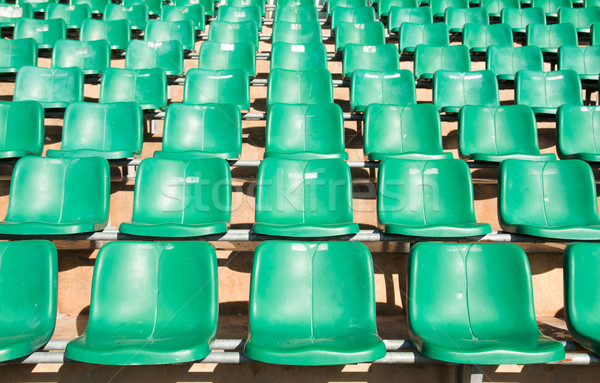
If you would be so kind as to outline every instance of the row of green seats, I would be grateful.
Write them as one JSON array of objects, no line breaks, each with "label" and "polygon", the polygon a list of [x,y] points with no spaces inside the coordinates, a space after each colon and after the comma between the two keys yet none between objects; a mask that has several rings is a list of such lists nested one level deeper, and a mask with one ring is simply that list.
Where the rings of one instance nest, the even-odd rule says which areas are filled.
[{"label": "row of green seats", "polygon": [[[215,6],[216,1],[210,0],[174,0],[170,2],[172,4],[163,4],[163,0],[123,0],[118,4],[114,4],[108,0],[70,0],[68,5],[72,6],[87,5],[90,9],[92,14],[107,14],[107,8],[115,5],[119,5],[125,9],[130,9],[136,7],[144,7],[147,19],[149,15],[160,16],[163,9],[171,6],[182,7],[193,7],[199,5],[203,7],[207,10],[207,15],[214,16]],[[48,12],[50,7],[57,5],[61,5],[58,0],[46,0],[42,1],[32,0],[17,0],[15,5],[22,8],[31,7],[34,12]],[[247,1],[241,0],[230,0],[231,4],[243,4]],[[6,5],[15,7],[11,3]]]}]

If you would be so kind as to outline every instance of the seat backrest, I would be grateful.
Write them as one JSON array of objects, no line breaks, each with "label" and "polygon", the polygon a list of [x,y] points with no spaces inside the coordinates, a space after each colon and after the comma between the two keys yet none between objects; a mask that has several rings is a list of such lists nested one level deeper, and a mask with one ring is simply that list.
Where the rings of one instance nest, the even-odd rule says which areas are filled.
[{"label": "seat backrest", "polygon": [[478,24],[468,23],[464,26],[463,33],[463,44],[472,49],[486,49],[490,46],[513,46],[513,33],[510,25],[501,23],[501,24],[482,25]]},{"label": "seat backrest", "polygon": [[303,71],[292,71],[281,69],[270,70],[268,80],[267,107],[274,103],[303,104],[310,104],[333,103],[333,89],[331,73],[327,69]]},{"label": "seat backrest", "polygon": [[571,69],[576,71],[580,75],[593,75],[598,76],[600,73],[600,46],[572,46],[562,45],[558,51],[558,69],[560,70]]},{"label": "seat backrest", "polygon": [[399,70],[399,59],[398,50],[395,44],[373,45],[362,45],[351,43],[346,45],[345,52],[343,56],[343,77],[347,78],[351,77],[353,72],[358,69],[362,69],[376,71],[394,71]]},{"label": "seat backrest", "polygon": [[415,77],[419,78],[423,77],[432,78],[434,73],[438,70],[445,70],[461,72],[467,72],[471,70],[471,58],[469,50],[466,46],[462,45],[440,46],[417,45],[414,55],[414,69]]},{"label": "seat backrest", "polygon": [[499,105],[499,96],[498,83],[495,74],[489,70],[465,72],[452,72],[443,70],[439,70],[434,74],[433,85],[433,102],[438,108],[451,107],[461,107],[465,105],[474,105],[495,106]]},{"label": "seat backrest", "polygon": [[195,50],[195,31],[193,23],[191,20],[171,21],[150,20],[146,27],[144,38],[146,41],[157,42],[176,40],[180,41],[185,50]]},{"label": "seat backrest", "polygon": [[33,19],[33,10],[31,4],[27,3],[21,3],[19,4],[0,4],[0,24],[3,26],[14,26],[20,18],[24,18]]},{"label": "seat backrest", "polygon": [[164,71],[159,68],[136,70],[116,68],[109,68],[104,72],[101,83],[99,103],[122,102],[135,102],[139,104],[142,109],[162,109],[166,108],[167,100],[167,77]]},{"label": "seat backrest", "polygon": [[482,0],[480,6],[486,9],[489,15],[495,17],[499,17],[503,9],[508,8],[517,8],[515,9],[521,8],[521,2],[518,0]]},{"label": "seat backrest", "polygon": [[172,3],[177,6],[181,7],[182,6],[196,5],[198,4],[203,6],[206,14],[207,16],[214,17],[215,15],[215,1],[213,0],[174,0]]},{"label": "seat backrest", "polygon": [[272,44],[270,63],[270,70],[278,69],[295,70],[301,71],[306,70],[311,70],[328,69],[327,60],[327,53],[325,45],[321,42],[308,44],[295,44],[279,42]]},{"label": "seat backrest", "polygon": [[261,15],[264,17],[266,13],[266,2],[263,0],[227,0],[226,5],[237,7],[242,7],[257,6],[259,7],[261,11]]},{"label": "seat backrest", "polygon": [[45,15],[45,19],[63,19],[68,28],[80,28],[83,20],[91,18],[91,10],[88,4],[71,5],[63,4],[58,4],[50,3],[46,9]]},{"label": "seat backrest", "polygon": [[434,16],[443,16],[447,8],[451,7],[456,8],[460,8],[467,9],[469,8],[469,4],[468,0],[430,0],[429,5],[431,9]]},{"label": "seat backrest", "polygon": [[110,46],[107,40],[98,40],[86,42],[74,40],[58,40],[52,52],[52,68],[61,68],[78,67],[82,70],[84,74],[100,74],[106,69],[110,67],[111,57]]},{"label": "seat backrest", "polygon": [[322,36],[321,25],[317,22],[308,22],[296,23],[281,21],[279,21],[273,25],[272,43],[283,42],[297,44],[303,44],[318,43],[322,42]]},{"label": "seat backrest", "polygon": [[572,70],[562,70],[547,72],[543,72],[523,70],[517,73],[515,80],[515,100],[517,104],[525,104],[532,107],[553,108],[557,108],[561,105],[566,104],[582,105],[581,83],[578,74]]},{"label": "seat backrest", "polygon": [[327,0],[327,16],[331,16],[335,8],[339,7],[352,8],[360,8],[369,6],[369,0]]},{"label": "seat backrest", "polygon": [[287,7],[294,7],[311,6],[315,6],[316,4],[314,0],[280,0],[276,2],[276,4],[278,8]]},{"label": "seat backrest", "polygon": [[583,8],[579,8],[561,7],[558,11],[558,19],[559,23],[569,23],[574,25],[578,29],[589,29],[594,22],[600,22],[600,6],[590,6]]},{"label": "seat backrest", "polygon": [[543,9],[539,7],[518,9],[516,8],[507,7],[501,10],[501,23],[509,24],[513,30],[517,30],[524,33],[529,24],[546,24],[546,18]]},{"label": "seat backrest", "polygon": [[38,52],[36,41],[32,38],[25,38],[21,39],[0,39],[0,67],[3,72],[16,71],[21,67],[26,66],[37,66]]},{"label": "seat backrest", "polygon": [[14,38],[17,39],[31,38],[35,39],[38,45],[38,48],[52,48],[57,41],[66,38],[66,25],[63,19],[58,19],[44,20],[20,18],[15,25],[14,34]]},{"label": "seat backrest", "polygon": [[155,43],[136,39],[131,41],[128,45],[125,60],[125,68],[137,70],[144,69],[161,68],[168,75],[182,75],[184,71],[184,51],[183,47],[179,41],[175,40]]},{"label": "seat backrest", "polygon": [[531,7],[539,7],[543,9],[546,14],[551,14],[556,15],[559,8],[563,7],[567,7],[572,8],[573,6],[572,0],[531,0]]},{"label": "seat backrest", "polygon": [[231,103],[236,105],[242,110],[249,110],[250,106],[250,84],[248,75],[246,71],[238,68],[239,69],[221,70],[217,71],[201,69],[192,69],[187,72],[185,81],[183,102],[188,104],[225,103]]},{"label": "seat backrest", "polygon": [[407,105],[416,104],[416,87],[413,73],[408,70],[405,69],[393,71],[381,72],[362,70],[355,70],[351,79],[350,102],[353,110],[364,111],[367,106],[371,104],[380,104]]},{"label": "seat backrest", "polygon": [[109,2],[109,0],[70,0],[70,4],[75,5],[83,4],[87,4],[90,8],[92,14],[102,14],[104,11],[106,6]]},{"label": "seat backrest", "polygon": [[160,20],[172,22],[187,20],[191,21],[195,29],[200,31],[204,30],[206,17],[204,7],[200,4],[196,4],[185,6],[163,5],[162,7]]},{"label": "seat backrest", "polygon": [[398,33],[403,23],[424,24],[433,24],[433,16],[429,7],[417,7],[413,8],[397,7],[395,6],[390,9],[388,19],[388,29],[390,33]]},{"label": "seat backrest", "polygon": [[103,14],[103,20],[107,21],[122,20],[129,21],[131,29],[145,30],[149,18],[148,13],[148,7],[144,4],[135,4],[128,8],[118,4],[107,4]]},{"label": "seat backrest", "polygon": [[350,23],[355,24],[361,24],[368,23],[376,21],[375,12],[374,8],[369,6],[353,7],[348,7],[336,6],[331,15],[331,31],[337,31],[337,26],[342,22]]},{"label": "seat backrest", "polygon": [[419,7],[419,2],[416,0],[380,0],[378,4],[378,17],[380,20],[382,16],[388,16],[391,8],[393,7],[414,8]]},{"label": "seat backrest", "polygon": [[162,0],[123,0],[122,3],[126,8],[131,7],[138,4],[143,4],[147,6],[149,15],[160,15],[160,11],[163,4]]},{"label": "seat backrest", "polygon": [[510,75],[514,76],[519,70],[526,70],[543,71],[543,55],[541,49],[536,46],[508,47],[500,46],[489,46],[486,56],[486,69],[490,70],[498,76],[506,75]]},{"label": "seat backrest", "polygon": [[537,24],[530,24],[527,28],[527,45],[536,45],[543,49],[556,49],[564,45],[578,45],[577,32],[574,26],[569,23],[564,24],[553,24],[549,25]]},{"label": "seat backrest", "polygon": [[467,23],[471,23],[483,25],[489,25],[489,17],[486,8],[481,7],[475,8],[458,8],[450,7],[446,9],[444,18],[446,23],[451,30],[462,30]]},{"label": "seat backrest", "polygon": [[262,16],[261,9],[258,5],[254,5],[242,7],[238,7],[229,5],[224,5],[219,7],[218,15],[217,20],[238,23],[236,22],[254,21],[257,25],[259,29],[261,29],[262,23]]},{"label": "seat backrest", "polygon": [[73,67],[69,68],[47,68],[26,66],[19,69],[15,82],[14,101],[32,100],[40,102],[44,108],[65,107],[71,103],[83,100],[83,89],[84,75],[80,68]]},{"label": "seat backrest", "polygon": [[126,19],[120,19],[107,21],[92,19],[88,19],[83,22],[80,33],[80,41],[108,40],[111,46],[111,49],[125,49],[131,39],[131,23]]},{"label": "seat backrest", "polygon": [[225,70],[239,68],[243,69],[252,77],[256,75],[256,53],[253,44],[247,41],[234,43],[222,43],[207,41],[201,44],[199,55],[198,68],[202,69],[217,70]]},{"label": "seat backrest", "polygon": [[600,22],[596,22],[598,23],[593,23],[590,29],[590,39],[591,45],[600,45]]},{"label": "seat backrest", "polygon": [[341,22],[337,25],[337,29],[335,35],[335,43],[336,51],[344,51],[346,45],[352,43],[362,45],[385,45],[385,33],[383,24],[377,21],[359,24],[356,24]]},{"label": "seat backrest", "polygon": [[259,40],[258,27],[254,21],[248,21],[233,23],[218,20],[210,23],[209,34],[209,41],[227,43],[232,43],[246,41],[252,42],[256,50],[258,50],[259,44]]},{"label": "seat backrest", "polygon": [[[318,22],[319,20],[318,11],[314,5],[307,6],[303,5],[297,6],[283,6],[279,5],[275,8],[274,19],[274,23],[283,22],[299,23],[310,22]],[[219,9],[219,13],[222,11]]]},{"label": "seat backrest", "polygon": [[557,152],[561,158],[569,158],[575,154],[584,153],[595,153],[600,154],[600,141],[596,138],[600,136],[600,106],[563,105],[558,108],[556,122],[557,120]]},{"label": "seat backrest", "polygon": [[401,52],[405,52],[414,51],[415,47],[420,44],[435,46],[442,46],[449,45],[449,33],[447,25],[444,23],[418,24],[405,22],[400,26],[399,46]]},{"label": "seat backrest", "polygon": [[0,101],[0,151],[24,150],[30,154],[41,155],[44,144],[44,111],[42,107],[38,102],[32,101],[16,101],[12,102],[4,101]]}]

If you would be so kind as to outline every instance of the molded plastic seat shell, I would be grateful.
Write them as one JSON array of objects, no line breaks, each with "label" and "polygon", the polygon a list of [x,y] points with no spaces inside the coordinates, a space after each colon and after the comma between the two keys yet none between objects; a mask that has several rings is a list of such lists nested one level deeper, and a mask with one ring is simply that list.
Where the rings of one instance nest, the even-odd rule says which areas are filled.
[{"label": "molded plastic seat shell", "polygon": [[71,0],[68,2],[72,5],[74,5],[87,4],[90,8],[92,14],[102,14],[104,11],[107,4],[108,6],[109,0]]},{"label": "molded plastic seat shell", "polygon": [[506,7],[501,12],[501,23],[509,24],[514,33],[526,33],[527,27],[531,24],[546,24],[546,18],[543,9],[538,7],[534,8],[521,8],[523,9]]},{"label": "molded plastic seat shell", "polygon": [[514,81],[516,73],[521,70],[544,71],[544,60],[542,52],[540,48],[536,46],[508,47],[500,46],[490,46],[487,51],[486,58],[486,69],[490,70],[496,74],[498,80],[507,81]]},{"label": "molded plastic seat shell", "polygon": [[408,69],[401,70],[381,72],[362,70],[355,70],[352,76],[350,94],[350,102],[352,110],[357,111],[364,111],[371,104],[411,105],[416,103],[416,88],[413,74]]},{"label": "molded plastic seat shell", "polygon": [[[249,21],[254,21],[258,28],[259,32],[262,31],[262,16],[260,7],[256,5],[242,7],[238,7],[227,5],[220,6],[218,11],[217,20],[235,23]],[[313,6],[311,9],[316,10]],[[280,8],[276,8],[276,11]]]},{"label": "molded plastic seat shell", "polygon": [[592,24],[590,34],[590,41],[591,45],[600,45],[600,21],[596,23]]},{"label": "molded plastic seat shell", "polygon": [[566,8],[564,7],[572,8],[573,4],[572,0],[531,0],[531,7],[538,7],[543,9],[547,17],[552,17],[556,18],[558,16],[558,12],[560,8]]},{"label": "molded plastic seat shell", "polygon": [[32,38],[36,41],[38,49],[52,49],[57,40],[66,39],[66,25],[63,19],[58,19],[45,20],[20,18],[16,23],[14,30],[14,39],[19,39]]},{"label": "molded plastic seat shell", "polygon": [[91,10],[88,4],[70,5],[64,4],[52,3],[46,8],[45,17],[46,20],[53,19],[63,19],[68,29],[79,29],[84,20],[91,18]]},{"label": "molded plastic seat shell", "polygon": [[[278,5],[275,9],[273,18],[275,23],[282,22],[302,23],[307,22],[319,22],[318,9],[313,5],[308,6],[304,5],[294,6],[284,6]],[[221,7],[218,11],[221,12]]]},{"label": "molded plastic seat shell", "polygon": [[250,83],[248,75],[245,70],[238,68],[239,69],[221,70],[191,69],[186,74],[183,102],[187,104],[201,104],[214,103],[218,104],[229,103],[237,105],[242,111],[250,109]]},{"label": "molded plastic seat shell", "polygon": [[304,71],[293,71],[281,69],[275,69],[270,71],[268,79],[267,102],[267,108],[274,103],[299,104],[322,104],[333,103],[333,89],[331,73],[327,69]]},{"label": "molded plastic seat shell", "polygon": [[108,21],[121,20],[125,20],[129,21],[131,29],[140,30],[145,30],[149,18],[148,13],[148,7],[144,4],[137,4],[127,7],[117,4],[111,4],[107,4],[103,14],[103,20]]},{"label": "molded plastic seat shell", "polygon": [[[199,4],[203,6],[205,10],[206,16],[214,17],[216,8],[214,0],[175,0],[170,2],[179,7]],[[226,4],[221,3],[222,6]]]},{"label": "molded plastic seat shell", "polygon": [[489,46],[504,46],[513,47],[513,34],[510,25],[506,24],[498,24],[484,25],[469,23],[465,25],[463,32],[463,44],[469,48],[471,52],[486,52]]},{"label": "molded plastic seat shell", "polygon": [[80,68],[75,67],[67,68],[47,68],[26,66],[19,69],[16,77],[13,101],[21,101],[28,100],[37,101],[45,108],[66,108],[69,104],[83,100],[83,91],[84,75]]},{"label": "molded plastic seat shell", "polygon": [[575,46],[569,46],[563,45],[558,50],[558,69],[561,70],[570,69],[574,70],[578,73],[581,80],[597,81],[600,73],[600,46],[585,46],[581,47]]},{"label": "molded plastic seat shell", "polygon": [[572,45],[577,46],[578,44],[577,32],[575,28],[572,24],[567,23],[565,24],[553,24],[549,25],[537,24],[530,24],[527,28],[527,45],[534,45],[539,47],[544,52],[553,53],[557,53],[559,48],[564,45]]},{"label": "molded plastic seat shell", "polygon": [[449,45],[449,33],[447,25],[444,23],[418,24],[406,22],[401,25],[399,32],[399,46],[400,52],[414,52],[417,45],[423,44],[433,46],[444,46]]},{"label": "molded plastic seat shell", "polygon": [[270,70],[279,69],[294,70],[298,71],[328,69],[327,60],[327,53],[325,45],[321,42],[317,43],[305,44],[300,45],[281,42],[272,44],[270,63]]},{"label": "molded plastic seat shell", "polygon": [[589,6],[582,8],[561,7],[558,11],[558,23],[568,23],[573,24],[578,32],[583,33],[590,33],[591,25],[596,22],[600,22],[600,6]]},{"label": "molded plastic seat shell", "polygon": [[439,70],[434,74],[433,83],[433,103],[442,111],[448,113],[458,113],[461,107],[468,105],[499,106],[499,94],[498,83],[495,74],[489,70],[465,72],[452,72],[443,70]]},{"label": "molded plastic seat shell", "polygon": [[136,102],[143,109],[164,109],[167,105],[167,77],[164,71],[159,68],[137,70],[114,68],[109,68],[105,72],[102,78],[100,92],[99,103],[126,102]]},{"label": "molded plastic seat shell", "polygon": [[433,17],[443,17],[447,8],[451,7],[456,8],[469,9],[469,4],[468,0],[430,0],[429,5],[432,11]]},{"label": "molded plastic seat shell", "polygon": [[378,6],[378,18],[380,19],[384,16],[388,16],[391,8],[393,7],[414,8],[419,7],[419,1],[415,0],[380,0]]},{"label": "molded plastic seat shell", "polygon": [[0,27],[14,27],[19,19],[24,18],[33,19],[33,10],[31,4],[27,3],[21,3],[20,5],[12,4],[0,4]]},{"label": "molded plastic seat shell", "polygon": [[80,41],[108,40],[112,49],[117,50],[125,50],[127,47],[131,38],[131,26],[128,20],[124,19],[120,19],[107,21],[92,19],[88,19],[83,22],[80,33]]},{"label": "molded plastic seat shell", "polygon": [[486,9],[481,7],[463,9],[465,8],[457,8],[451,7],[446,9],[444,19],[451,33],[462,33],[464,26],[468,23],[483,25],[489,25],[489,17]]},{"label": "molded plastic seat shell", "polygon": [[175,40],[155,43],[153,42],[138,40],[133,40],[128,44],[125,60],[125,68],[136,70],[159,68],[163,70],[167,76],[181,76],[184,72],[184,51],[183,47],[179,41]]},{"label": "molded plastic seat shell", "polygon": [[249,42],[225,43],[206,41],[200,45],[198,68],[202,69],[217,70],[226,70],[239,68],[243,69],[253,78],[256,74],[256,53],[253,44]]},{"label": "molded plastic seat shell", "polygon": [[581,90],[581,84],[577,72],[570,70],[562,70],[547,72],[542,72],[522,70],[517,73],[515,81],[515,99],[517,104],[523,104],[531,106],[535,113],[550,114],[555,114],[558,107],[565,104],[583,105]]},{"label": "molded plastic seat shell", "polygon": [[[433,24],[433,17],[431,13],[431,9],[428,7],[419,7],[413,8],[395,7],[395,6],[390,9],[387,26],[390,33],[399,33],[401,26],[405,23],[409,23],[421,25],[422,24]],[[445,24],[444,22],[439,24]]]},{"label": "molded plastic seat shell", "polygon": [[21,67],[28,66],[37,66],[38,52],[36,41],[32,38],[25,38],[21,39],[0,39],[0,73],[16,73]]},{"label": "molded plastic seat shell", "polygon": [[0,159],[22,157],[28,155],[34,155],[38,156],[42,154],[44,143],[44,111],[42,107],[38,102],[32,101],[16,101],[12,102],[4,101],[0,101]]},{"label": "molded plastic seat shell", "polygon": [[104,40],[99,40],[86,42],[74,40],[65,40],[57,41],[52,52],[52,68],[62,68],[77,67],[81,69],[85,75],[91,75],[102,74],[106,69],[110,67],[111,57],[111,50],[108,41]]},{"label": "molded plastic seat shell", "polygon": [[203,31],[205,28],[205,19],[206,17],[204,7],[199,4],[193,4],[195,5],[182,6],[164,5],[161,10],[161,15],[160,20],[171,22],[175,22],[188,20],[191,21],[196,31]]},{"label": "molded plastic seat shell", "polygon": [[342,22],[356,24],[360,24],[369,23],[377,21],[374,8],[369,6],[355,7],[346,7],[336,6],[331,15],[331,29],[333,33],[337,33],[337,29],[338,25]]},{"label": "molded plastic seat shell", "polygon": [[338,7],[351,8],[363,8],[369,6],[369,0],[327,0],[327,15],[328,17],[332,16],[334,9]]},{"label": "molded plastic seat shell", "polygon": [[598,128],[600,130],[600,106],[595,106],[563,105],[558,108],[556,121],[557,147],[557,153],[561,159],[573,158],[591,162],[600,162],[600,148],[597,143]]},{"label": "molded plastic seat shell", "polygon": [[415,77],[419,79],[432,79],[434,74],[438,70],[445,70],[459,72],[467,72],[471,70],[471,57],[468,47],[462,45],[440,46],[417,45],[414,55],[414,69]]},{"label": "molded plastic seat shell", "polygon": [[320,22],[308,22],[296,23],[281,21],[273,24],[272,43],[282,42],[294,44],[303,44],[322,43],[322,32]]},{"label": "molded plastic seat shell", "polygon": [[351,43],[346,45],[345,51],[343,57],[343,78],[350,78],[355,70],[360,69],[375,71],[394,71],[399,70],[399,61],[398,50],[395,44],[373,45],[360,45]]},{"label": "molded plastic seat shell", "polygon": [[[162,0],[123,0],[122,3],[125,7],[131,7],[135,5],[142,4],[147,6],[149,15],[160,15],[160,11],[163,4]],[[175,5],[181,5],[177,0]]]},{"label": "molded plastic seat shell", "polygon": [[369,46],[381,45],[385,45],[385,33],[383,24],[378,21],[359,24],[356,24],[341,22],[336,26],[335,41],[335,48],[336,52],[343,52],[348,44],[371,45]]},{"label": "molded plastic seat shell", "polygon": [[248,21],[233,23],[218,20],[210,23],[209,34],[209,41],[225,43],[233,43],[247,41],[253,43],[255,50],[258,50],[259,44],[259,38],[258,29],[256,23],[252,21]]},{"label": "molded plastic seat shell", "polygon": [[227,0],[225,5],[227,5],[237,7],[244,7],[257,6],[259,7],[261,11],[261,15],[264,17],[266,14],[266,2],[263,0]]},{"label": "molded plastic seat shell", "polygon": [[501,13],[503,9],[508,8],[513,8],[517,9],[521,8],[521,4],[519,0],[481,0],[480,6],[486,9],[490,17],[501,17]]},{"label": "molded plastic seat shell", "polygon": [[58,0],[50,0],[46,1],[42,0],[37,1],[35,0],[16,0],[16,4],[20,6],[27,4],[31,6],[33,10],[33,12],[45,12],[45,10],[49,4],[58,2]]},{"label": "molded plastic seat shell", "polygon": [[175,40],[180,41],[185,51],[186,50],[195,50],[195,31],[193,22],[189,20],[173,21],[150,20],[147,25],[144,36],[144,40],[154,42],[161,42]]}]

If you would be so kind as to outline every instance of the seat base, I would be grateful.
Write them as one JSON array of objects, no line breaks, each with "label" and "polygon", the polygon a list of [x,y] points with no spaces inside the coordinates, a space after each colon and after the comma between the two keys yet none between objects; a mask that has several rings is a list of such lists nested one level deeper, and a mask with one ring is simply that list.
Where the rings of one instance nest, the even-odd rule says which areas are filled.
[{"label": "seat base", "polygon": [[121,223],[119,230],[122,233],[131,235],[155,237],[192,237],[209,235],[214,234],[226,233],[228,228],[227,222],[219,222],[193,225],[191,224],[178,224],[174,223],[154,224],[135,222],[131,222],[129,223]]},{"label": "seat base", "polygon": [[100,157],[108,160],[132,158],[134,155],[138,155],[141,153],[135,153],[129,150],[125,150],[105,151],[88,149],[74,150],[59,150],[49,149],[46,153],[46,157],[63,158],[71,158],[94,157]]},{"label": "seat base", "polygon": [[17,158],[23,157],[27,155],[39,155],[42,153],[33,153],[29,151],[20,149],[15,149],[11,150],[6,150],[0,151],[0,159]]},{"label": "seat base", "polygon": [[374,161],[382,161],[386,159],[396,158],[397,159],[417,160],[421,160],[425,161],[429,160],[448,159],[452,159],[453,157],[452,153],[445,152],[441,153],[422,153],[409,152],[405,153],[400,153],[396,154],[390,153],[368,153],[368,159]]},{"label": "seat base", "polygon": [[558,155],[563,159],[579,159],[588,162],[600,162],[600,154],[592,153],[575,153],[577,154],[565,155]]},{"label": "seat base", "polygon": [[83,233],[99,231],[106,227],[106,222],[101,223],[93,222],[61,223],[37,222],[24,222],[4,221],[0,223],[0,234],[11,235],[63,235]]},{"label": "seat base", "polygon": [[529,225],[508,225],[501,222],[502,229],[508,232],[553,239],[580,240],[600,240],[600,225],[580,226],[568,226],[548,227],[544,227]]},{"label": "seat base", "polygon": [[384,232],[390,234],[436,238],[468,237],[475,236],[479,236],[491,233],[491,227],[489,224],[469,223],[453,225],[438,225],[416,226],[411,226],[392,223],[385,224],[380,224],[380,229]]},{"label": "seat base", "polygon": [[289,237],[326,237],[353,234],[358,233],[359,229],[358,224],[354,223],[326,224],[319,225],[309,224],[300,224],[280,225],[265,223],[255,223],[252,230],[258,234]]},{"label": "seat base", "polygon": [[44,345],[50,340],[52,333],[47,334],[30,334],[7,337],[0,337],[0,362],[21,358],[29,355]]},{"label": "seat base", "polygon": [[470,159],[476,161],[490,162],[494,162],[498,163],[503,161],[507,159],[514,159],[536,161],[543,161],[556,160],[556,156],[552,153],[544,154],[531,154],[513,153],[501,155],[478,153],[474,153],[464,157],[466,159]]},{"label": "seat base", "polygon": [[268,158],[270,157],[287,159],[300,160],[320,159],[337,158],[344,159],[348,159],[348,155],[345,151],[341,153],[326,154],[310,152],[284,153],[269,151],[264,152],[264,158]]},{"label": "seat base", "polygon": [[233,152],[214,153],[210,152],[190,151],[173,152],[171,151],[158,150],[154,152],[154,158],[165,158],[170,159],[185,160],[211,158],[221,158],[226,160],[229,159],[239,159],[239,153]]}]

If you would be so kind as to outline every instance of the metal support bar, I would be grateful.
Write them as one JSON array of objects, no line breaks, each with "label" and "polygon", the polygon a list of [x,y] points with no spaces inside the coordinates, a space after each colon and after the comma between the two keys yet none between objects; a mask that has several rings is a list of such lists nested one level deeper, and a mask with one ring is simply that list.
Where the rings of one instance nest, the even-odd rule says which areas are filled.
[{"label": "metal support bar", "polygon": [[478,365],[471,365],[470,383],[482,383],[483,381],[484,372],[483,371],[483,367]]}]

